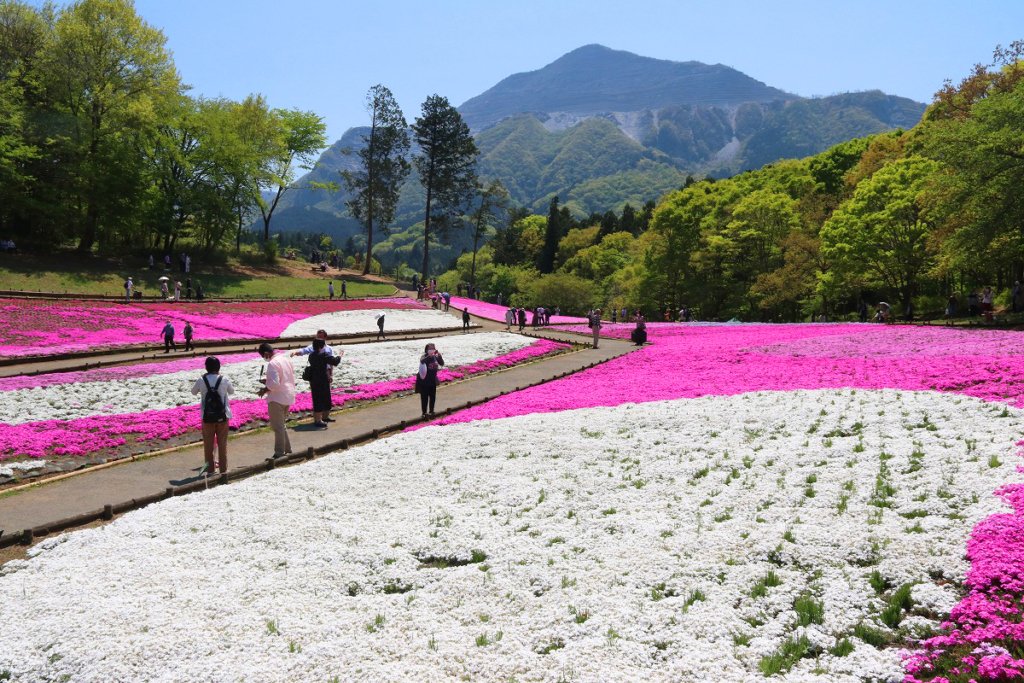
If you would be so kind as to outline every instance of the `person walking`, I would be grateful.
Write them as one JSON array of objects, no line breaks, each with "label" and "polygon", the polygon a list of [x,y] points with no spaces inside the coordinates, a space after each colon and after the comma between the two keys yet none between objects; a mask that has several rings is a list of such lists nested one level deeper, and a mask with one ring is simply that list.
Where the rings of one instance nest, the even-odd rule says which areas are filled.
[{"label": "person walking", "polygon": [[334,289],[333,281],[331,281],[328,288],[329,294],[329,299],[332,300],[334,299],[335,290]]},{"label": "person walking", "polygon": [[259,395],[267,400],[269,420],[275,437],[274,452],[275,458],[290,454],[292,450],[286,426],[286,422],[290,406],[294,404],[296,389],[293,366],[284,353],[275,354],[273,347],[267,342],[261,344],[258,350],[261,357],[268,362],[266,377],[259,380],[265,386],[259,390]]},{"label": "person walking", "polygon": [[345,280],[341,280],[341,298],[347,300],[347,284]]},{"label": "person walking", "polygon": [[336,366],[340,363],[340,357],[326,354],[325,350],[326,342],[322,339],[315,339],[312,345],[314,350],[309,356],[308,364],[310,369],[309,378],[313,405],[314,427],[320,429],[326,429],[328,416],[332,406],[331,387],[332,374],[329,369]]},{"label": "person walking", "polygon": [[984,315],[985,320],[990,323],[994,321],[993,300],[993,295],[991,287],[986,286],[982,291],[981,304],[982,311]]},{"label": "person walking", "polygon": [[948,299],[945,314],[946,319],[952,326],[957,310],[957,298],[955,292],[953,292]]},{"label": "person walking", "polygon": [[175,282],[174,297],[174,302],[180,302],[181,284],[180,280]]},{"label": "person walking", "polygon": [[428,406],[430,416],[435,414],[436,391],[440,381],[438,377],[438,368],[445,365],[444,360],[432,342],[425,345],[424,354],[420,357],[419,368],[415,383],[415,391],[420,394],[422,416],[428,415]]},{"label": "person walking", "polygon": [[[219,375],[221,364],[218,358],[211,356],[206,359],[205,364],[206,373],[196,381],[191,390],[192,395],[201,394],[200,401],[205,464],[200,473],[212,473],[218,466],[222,474],[227,472],[227,443],[231,413],[228,396],[234,393],[234,389],[229,379]],[[217,447],[218,463],[213,458],[215,442]]]},{"label": "person walking", "polygon": [[470,322],[471,318],[467,307],[465,307],[462,316],[462,321],[463,325],[462,329],[464,333],[470,329]]},{"label": "person walking", "polygon": [[124,284],[124,288],[126,293],[126,303],[130,302],[132,297],[134,285],[132,277],[128,277]]},{"label": "person walking", "polygon": [[185,344],[184,351],[187,352],[191,350],[194,351],[195,349],[193,342],[194,330],[190,322],[186,321],[183,333]]},{"label": "person walking", "polygon": [[376,320],[379,331],[376,339],[378,340],[382,339],[386,340],[384,328],[385,322],[385,315],[380,313]]},{"label": "person walking", "polygon": [[167,282],[168,281],[164,280],[160,282],[161,300],[166,300],[168,297],[168,287]]},{"label": "person walking", "polygon": [[599,335],[601,327],[601,309],[596,309],[591,317],[590,324],[593,334],[593,349],[599,349]]},{"label": "person walking", "polygon": [[515,315],[515,308],[509,307],[506,311],[505,315],[506,327],[506,331],[510,331],[512,326]]},{"label": "person walking", "polygon": [[169,353],[171,348],[175,351],[177,350],[175,340],[174,342],[175,330],[172,321],[168,320],[161,332],[161,334],[164,340],[165,348],[165,354]]},{"label": "person walking", "polygon": [[524,308],[520,307],[518,310],[518,319],[519,331],[522,332],[526,325],[526,312]]},{"label": "person walking", "polygon": [[613,325],[616,324],[617,320],[617,311],[614,307],[611,314],[611,322]]}]

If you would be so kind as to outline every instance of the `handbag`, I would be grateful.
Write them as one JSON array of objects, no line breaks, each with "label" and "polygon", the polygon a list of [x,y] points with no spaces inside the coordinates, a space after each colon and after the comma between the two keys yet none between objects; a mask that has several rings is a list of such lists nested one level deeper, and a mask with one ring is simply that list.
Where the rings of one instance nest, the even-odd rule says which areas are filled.
[{"label": "handbag", "polygon": [[311,366],[307,365],[303,370],[301,378],[307,382],[311,382],[312,378],[312,370],[313,370]]}]

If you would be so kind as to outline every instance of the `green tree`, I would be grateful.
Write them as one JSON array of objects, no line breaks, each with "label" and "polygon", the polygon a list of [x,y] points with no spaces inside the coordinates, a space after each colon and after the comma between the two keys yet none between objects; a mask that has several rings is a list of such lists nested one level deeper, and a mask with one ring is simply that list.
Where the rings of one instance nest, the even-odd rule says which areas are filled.
[{"label": "green tree", "polygon": [[516,301],[531,308],[539,306],[560,308],[564,315],[581,315],[587,313],[595,301],[595,287],[592,282],[575,276],[563,273],[541,274],[530,282]]},{"label": "green tree", "polygon": [[[264,224],[263,241],[269,240],[270,234],[269,226],[274,212],[284,194],[291,189],[298,189],[294,183],[296,178],[296,170],[312,170],[316,155],[326,144],[326,126],[322,118],[313,112],[296,109],[287,110],[279,109],[274,111],[279,126],[281,142],[275,155],[270,156],[259,183],[259,189],[267,189],[275,193],[268,203],[260,194],[259,206]],[[317,184],[309,184],[308,188],[324,186]]]},{"label": "green tree", "polygon": [[132,224],[143,183],[140,150],[155,132],[157,122],[154,113],[163,99],[177,97],[182,87],[162,32],[142,21],[129,0],[82,0],[59,12],[38,71],[54,107],[67,121],[55,143],[66,151],[65,160],[74,166],[76,182],[66,191],[71,195],[69,205],[83,207],[73,218],[80,227],[79,250],[91,250],[103,225],[113,233]]},{"label": "green tree", "polygon": [[443,96],[431,95],[423,103],[421,113],[412,126],[413,136],[419,152],[414,158],[420,182],[426,194],[422,276],[425,281],[428,277],[430,236],[432,230],[444,237],[451,228],[455,217],[463,212],[470,200],[476,186],[476,167],[478,152],[469,129],[456,109]]},{"label": "green tree", "polygon": [[926,241],[933,226],[928,219],[923,199],[926,188],[934,179],[939,169],[937,162],[919,157],[908,157],[884,166],[859,185],[850,200],[844,203],[821,228],[822,253],[833,262],[836,276],[856,276],[862,273],[901,297],[904,302],[911,302],[917,291],[919,279],[929,265],[930,257],[926,248]]},{"label": "green tree", "polygon": [[554,269],[555,259],[559,243],[562,237],[563,215],[559,208],[559,198],[556,194],[550,201],[547,222],[545,227],[543,248],[538,266],[541,273],[551,273]]},{"label": "green tree", "polygon": [[356,152],[361,165],[354,171],[342,171],[343,180],[352,197],[346,203],[355,219],[360,221],[367,239],[364,275],[368,273],[371,264],[374,233],[374,219],[378,221],[382,233],[386,235],[398,202],[400,189],[411,168],[406,158],[410,145],[405,117],[389,89],[379,83],[367,92],[365,108],[370,117],[370,130],[362,138],[364,146]]},{"label": "green tree", "polygon": [[476,259],[480,239],[484,237],[492,222],[508,209],[510,198],[508,192],[500,180],[494,180],[485,185],[477,183],[477,194],[475,206],[469,216],[472,227],[473,240],[472,261],[468,281],[471,286],[476,285]]}]

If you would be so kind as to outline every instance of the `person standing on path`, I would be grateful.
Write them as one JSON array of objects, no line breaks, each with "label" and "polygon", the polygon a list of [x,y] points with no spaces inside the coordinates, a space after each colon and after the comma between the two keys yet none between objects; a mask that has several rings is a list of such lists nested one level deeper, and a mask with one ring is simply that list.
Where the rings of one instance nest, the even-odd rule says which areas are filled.
[{"label": "person standing on path", "polygon": [[126,303],[130,303],[133,291],[134,285],[132,277],[128,277],[124,284],[124,286],[126,293]]},{"label": "person standing on path", "polygon": [[593,349],[599,349],[599,335],[601,327],[601,309],[596,309],[591,317],[590,324],[593,334]]},{"label": "person standing on path", "polygon": [[518,310],[518,321],[519,331],[522,332],[526,325],[526,312],[524,308],[520,307]]},{"label": "person standing on path", "polygon": [[462,329],[464,333],[469,330],[470,326],[470,322],[471,318],[467,306],[462,313],[462,321],[463,325]]},{"label": "person standing on path", "polygon": [[[344,354],[344,350],[336,349],[327,343],[327,332],[323,329],[318,329],[315,335],[315,339],[319,339],[324,341],[324,351],[329,356],[336,356],[340,359]],[[310,345],[291,354],[292,357],[298,356],[309,355],[314,352],[314,347],[312,343]],[[328,365],[328,372],[330,383],[333,387],[333,365]],[[329,412],[323,416],[323,421],[328,422],[335,421],[329,417]]]},{"label": "person standing on path", "polygon": [[186,274],[190,274],[191,261],[191,257],[187,255],[186,254],[185,261],[185,272]]},{"label": "person standing on path", "polygon": [[496,301],[498,306],[502,306],[502,294],[500,291],[497,295]]},{"label": "person standing on path", "polygon": [[259,381],[265,386],[260,389],[259,395],[267,399],[269,420],[275,436],[274,457],[280,457],[292,453],[286,422],[290,406],[295,402],[296,388],[293,367],[285,354],[275,354],[272,346],[268,343],[262,343],[259,348],[259,355],[268,362],[266,377]]},{"label": "person standing on path", "polygon": [[506,330],[510,331],[512,326],[516,311],[511,307],[505,312]]},{"label": "person standing on path", "polygon": [[155,265],[154,258],[152,254],[151,253],[148,260],[148,264],[150,271],[155,270]]},{"label": "person standing on path", "polygon": [[180,301],[181,285],[181,281],[175,281],[174,299],[175,303]]},{"label": "person standing on path", "polygon": [[[229,379],[219,375],[221,365],[219,359],[211,356],[206,359],[205,364],[206,374],[197,380],[191,390],[192,395],[201,394],[200,406],[205,463],[202,472],[212,473],[218,465],[222,474],[227,471],[227,443],[231,413],[228,396],[234,393],[234,389]],[[213,460],[214,442],[216,442],[219,463]]]},{"label": "person standing on path", "polygon": [[385,315],[380,313],[376,320],[379,331],[376,339],[378,340],[382,339],[386,340],[384,329],[385,321]]},{"label": "person standing on path", "polygon": [[175,351],[177,350],[175,340],[174,342],[175,330],[172,321],[168,320],[161,332],[161,334],[164,340],[165,348],[165,354],[169,353],[171,348]]},{"label": "person standing on path", "polygon": [[192,280],[190,274],[186,280],[186,299],[191,300],[193,296]]},{"label": "person standing on path", "polygon": [[165,254],[165,260],[164,258],[165,267],[165,271],[169,271],[170,269],[171,262],[171,258],[169,254]]},{"label": "person standing on path", "polygon": [[436,391],[439,383],[438,374],[439,367],[445,364],[443,359],[433,343],[428,343],[425,347],[424,354],[420,357],[419,370],[416,377],[415,386],[415,391],[420,394],[422,416],[428,415],[428,406],[430,416],[435,414]]},{"label": "person standing on path", "polygon": [[335,293],[334,288],[333,281],[331,281],[328,288],[329,294],[329,299],[332,300],[334,299],[334,295]]},{"label": "person standing on path", "polygon": [[347,300],[347,284],[344,278],[341,282],[341,298]]},{"label": "person standing on path", "polygon": [[982,292],[981,306],[986,322],[990,323],[994,321],[993,310],[993,296],[991,287],[985,287]]},{"label": "person standing on path", "polygon": [[310,377],[310,383],[313,405],[314,427],[320,429],[326,429],[328,418],[332,405],[331,389],[332,377],[330,369],[340,363],[340,357],[329,355],[325,351],[326,342],[321,339],[315,339],[313,343],[313,352],[309,355]]},{"label": "person standing on path", "polygon": [[168,296],[168,288],[167,281],[165,280],[160,282],[161,298],[162,300],[166,300]]},{"label": "person standing on path", "polygon": [[194,351],[195,349],[193,342],[194,330],[190,322],[186,321],[183,333],[185,344],[184,351],[187,352],[191,350]]}]

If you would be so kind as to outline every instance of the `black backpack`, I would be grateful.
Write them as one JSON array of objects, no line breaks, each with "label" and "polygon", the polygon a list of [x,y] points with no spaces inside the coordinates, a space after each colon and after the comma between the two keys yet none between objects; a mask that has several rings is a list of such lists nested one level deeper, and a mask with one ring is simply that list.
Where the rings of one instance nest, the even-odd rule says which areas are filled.
[{"label": "black backpack", "polygon": [[203,381],[207,388],[207,392],[203,402],[203,408],[202,421],[205,423],[216,423],[224,421],[227,418],[225,404],[219,393],[219,388],[222,378],[218,377],[215,385],[211,388],[205,375],[204,374]]}]

